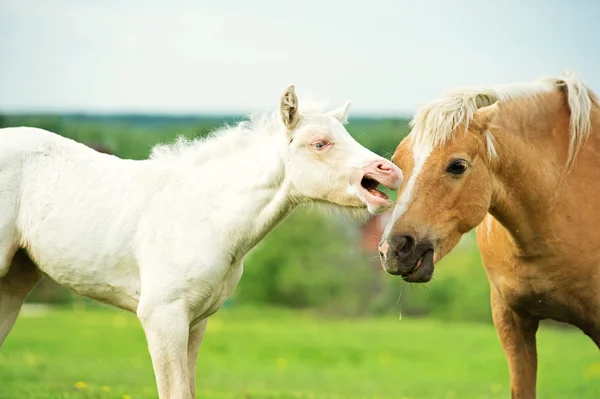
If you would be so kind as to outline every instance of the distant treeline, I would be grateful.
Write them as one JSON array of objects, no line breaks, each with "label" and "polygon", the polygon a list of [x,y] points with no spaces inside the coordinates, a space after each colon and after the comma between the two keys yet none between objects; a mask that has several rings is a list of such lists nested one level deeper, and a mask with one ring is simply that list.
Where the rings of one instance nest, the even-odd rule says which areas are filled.
[{"label": "distant treeline", "polygon": [[[161,142],[173,140],[176,136],[181,135],[191,138],[204,136],[219,126],[236,123],[247,117],[236,115],[217,116],[213,115],[201,116],[153,115],[126,114],[112,115],[77,114],[0,114],[0,127],[21,126],[30,126],[39,127],[85,143],[101,143],[111,149],[116,155],[126,158],[141,159],[146,157],[151,146]],[[351,118],[348,129],[361,143],[379,154],[389,157],[400,141],[408,132],[408,119],[380,119],[364,118]]]}]

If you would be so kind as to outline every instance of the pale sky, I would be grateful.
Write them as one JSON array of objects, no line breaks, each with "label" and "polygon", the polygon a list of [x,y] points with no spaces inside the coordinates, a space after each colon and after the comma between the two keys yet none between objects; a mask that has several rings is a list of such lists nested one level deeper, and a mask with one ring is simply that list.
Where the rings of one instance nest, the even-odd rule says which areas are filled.
[{"label": "pale sky", "polygon": [[279,96],[288,84],[295,84],[300,97],[308,95],[338,105],[349,99],[355,114],[403,115],[456,86],[509,83],[558,74],[566,68],[578,71],[594,91],[600,94],[600,0],[458,0],[451,1],[409,0],[330,1],[324,0],[287,1],[277,0],[163,1],[103,0],[0,0],[0,111],[214,113],[243,113],[276,108]]}]

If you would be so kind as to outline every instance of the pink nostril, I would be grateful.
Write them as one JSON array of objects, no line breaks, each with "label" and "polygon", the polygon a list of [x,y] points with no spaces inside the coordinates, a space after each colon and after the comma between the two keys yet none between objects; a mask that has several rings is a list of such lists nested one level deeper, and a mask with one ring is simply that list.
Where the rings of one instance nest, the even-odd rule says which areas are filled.
[{"label": "pink nostril", "polygon": [[389,247],[387,240],[383,239],[378,248],[380,253],[385,257],[387,254]]},{"label": "pink nostril", "polygon": [[392,169],[388,164],[384,163],[381,163],[377,165],[377,169],[384,171],[390,171]]}]

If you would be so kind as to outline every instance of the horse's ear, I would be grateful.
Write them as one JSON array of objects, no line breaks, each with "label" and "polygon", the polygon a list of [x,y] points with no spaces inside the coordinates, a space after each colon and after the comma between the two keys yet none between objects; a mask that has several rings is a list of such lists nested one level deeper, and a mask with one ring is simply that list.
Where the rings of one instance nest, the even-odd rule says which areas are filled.
[{"label": "horse's ear", "polygon": [[290,85],[282,95],[280,101],[280,112],[284,123],[288,130],[293,130],[296,126],[299,119],[298,100],[297,96],[295,92],[294,85]]},{"label": "horse's ear", "polygon": [[348,122],[348,112],[351,102],[352,101],[347,101],[344,105],[338,108],[328,112],[327,115],[331,116],[337,119],[343,124],[349,123]]},{"label": "horse's ear", "polygon": [[472,125],[474,125],[482,131],[487,131],[492,123],[493,123],[497,115],[499,110],[499,106],[497,100],[494,104],[484,107],[478,109],[473,116],[473,120]]}]

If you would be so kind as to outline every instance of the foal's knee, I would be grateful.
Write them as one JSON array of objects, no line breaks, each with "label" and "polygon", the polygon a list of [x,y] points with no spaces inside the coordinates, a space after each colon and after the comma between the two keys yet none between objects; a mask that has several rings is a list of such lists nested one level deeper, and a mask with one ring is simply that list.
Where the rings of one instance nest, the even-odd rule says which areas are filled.
[{"label": "foal's knee", "polygon": [[169,303],[159,303],[151,301],[146,301],[142,299],[140,302],[136,313],[143,327],[152,326],[157,327],[162,326],[161,329],[172,329],[181,326],[182,330],[187,333],[189,326],[188,310],[182,301],[177,301]]}]

